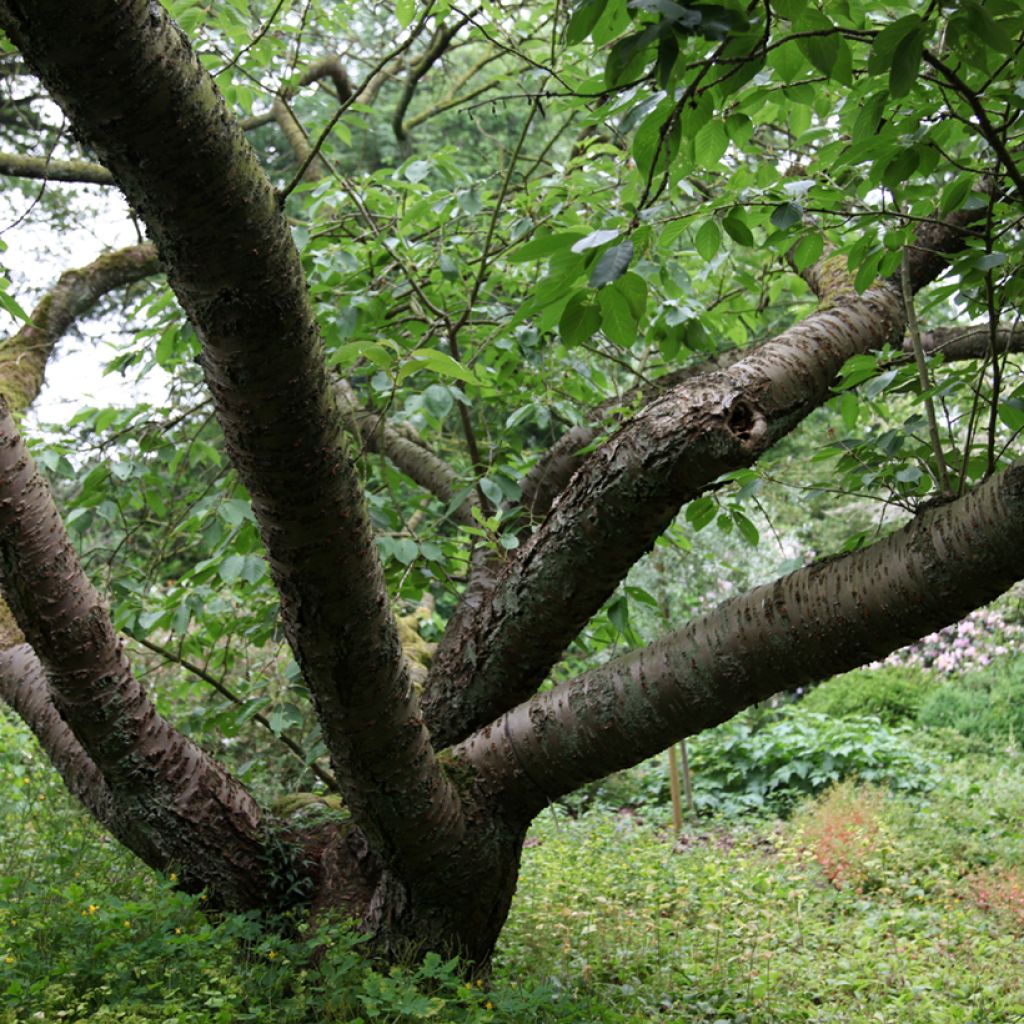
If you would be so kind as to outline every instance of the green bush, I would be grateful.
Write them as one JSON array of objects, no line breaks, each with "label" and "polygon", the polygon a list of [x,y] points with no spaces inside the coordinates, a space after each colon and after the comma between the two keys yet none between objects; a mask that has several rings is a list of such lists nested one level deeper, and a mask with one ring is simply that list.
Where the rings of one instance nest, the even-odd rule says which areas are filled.
[{"label": "green bush", "polygon": [[1002,661],[985,670],[946,682],[932,691],[921,707],[917,722],[932,728],[950,728],[961,734],[999,747],[1018,746],[1024,741],[1024,657]]},{"label": "green bush", "polygon": [[859,716],[875,716],[886,725],[893,726],[915,721],[931,689],[929,676],[921,670],[909,667],[884,667],[877,669],[859,669],[831,679],[813,689],[801,703],[807,710],[836,717]]},{"label": "green bush", "polygon": [[[787,813],[798,800],[850,777],[887,786],[895,790],[913,792],[931,787],[935,767],[914,748],[908,727],[887,727],[875,718],[837,718],[810,711],[800,703],[766,715],[762,709],[753,709],[688,741],[695,807],[700,811],[731,815],[749,812]],[[661,756],[590,787],[582,806],[612,807],[665,805],[670,799],[666,756]]]}]

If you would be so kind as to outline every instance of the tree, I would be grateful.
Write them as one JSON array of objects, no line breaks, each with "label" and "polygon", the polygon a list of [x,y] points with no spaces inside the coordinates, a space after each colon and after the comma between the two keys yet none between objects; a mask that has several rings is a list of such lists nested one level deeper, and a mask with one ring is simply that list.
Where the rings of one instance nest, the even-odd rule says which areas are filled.
[{"label": "tree", "polygon": [[[508,911],[527,825],[549,802],[783,689],[853,668],[961,617],[1024,577],[1024,463],[1011,461],[1023,406],[1011,380],[1021,175],[1017,163],[1021,14],[1011,2],[817,8],[795,0],[755,7],[634,2],[477,9],[397,2],[392,16],[309,8],[301,21],[274,5],[169,6],[197,36],[198,54],[164,8],[140,0],[3,2],[0,22],[10,41],[3,170],[31,181],[117,183],[152,240],[65,276],[7,345],[4,386],[15,414],[34,398],[51,347],[106,291],[164,268],[181,315],[157,297],[149,311],[159,359],[187,379],[198,361],[231,469],[216,476],[226,496],[248,495],[288,641],[328,759],[317,774],[343,795],[346,817],[304,826],[276,818],[217,760],[159,713],[133,674],[113,620],[85,573],[41,473],[5,412],[0,460],[0,563],[12,616],[0,687],[87,808],[145,862],[226,908],[341,908],[359,918],[384,952],[439,947],[486,961]],[[801,421],[824,406],[846,435],[825,451],[838,489],[873,490],[914,513],[904,526],[723,603],[649,645],[580,663],[579,634],[601,609],[627,638],[625,576],[686,506],[686,522],[758,533],[740,503],[761,485],[755,469]],[[428,672],[417,672],[401,641],[394,602],[417,588],[436,591],[447,620]],[[235,532],[202,577],[233,584],[254,558]],[[427,121],[452,114],[442,139],[497,138],[494,150],[423,149]],[[171,632],[217,645],[186,609]],[[471,128],[459,116],[500,98],[503,113]],[[137,606],[117,621],[157,651]],[[59,139],[52,102],[62,109],[84,154]],[[966,327],[921,328],[915,305],[932,320],[959,315]]]}]

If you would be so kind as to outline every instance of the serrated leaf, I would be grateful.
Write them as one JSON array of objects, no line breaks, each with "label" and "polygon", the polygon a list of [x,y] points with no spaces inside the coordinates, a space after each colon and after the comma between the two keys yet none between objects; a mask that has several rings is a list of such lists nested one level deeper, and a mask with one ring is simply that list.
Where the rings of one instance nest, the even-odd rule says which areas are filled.
[{"label": "serrated leaf", "polygon": [[396,560],[405,565],[410,565],[416,558],[419,552],[418,544],[410,538],[400,538],[395,541],[392,549],[392,553]]},{"label": "serrated leaf", "polygon": [[398,375],[399,384],[413,373],[422,368],[428,369],[440,375],[472,384],[479,383],[474,374],[468,369],[449,355],[438,350],[430,349],[417,349],[410,353],[410,358],[402,367]]},{"label": "serrated leaf", "polygon": [[976,269],[984,272],[1000,266],[1006,262],[1007,256],[1005,252],[992,252],[988,253],[981,253],[974,257],[971,262]]},{"label": "serrated leaf", "polygon": [[822,255],[824,248],[824,240],[822,234],[814,233],[802,237],[793,250],[793,260],[797,270],[801,271],[813,265]]},{"label": "serrated leaf", "polygon": [[715,220],[707,220],[696,233],[694,243],[698,253],[706,262],[710,262],[718,252],[721,244],[721,232]]},{"label": "serrated leaf", "polygon": [[559,333],[566,344],[571,346],[587,342],[601,326],[601,313],[600,308],[588,300],[588,293],[579,292],[572,297],[564,309],[559,322]]},{"label": "serrated leaf", "polygon": [[565,35],[566,45],[572,45],[581,41],[589,35],[594,26],[604,12],[604,5],[603,0],[584,0],[570,18]]},{"label": "serrated leaf", "polygon": [[495,506],[500,506],[504,499],[504,495],[502,490],[498,483],[491,479],[487,478],[482,478],[479,482],[480,489],[488,500]]},{"label": "serrated leaf", "polygon": [[217,568],[218,575],[222,581],[229,584],[236,581],[241,577],[245,564],[245,557],[237,554],[233,554],[221,561]]},{"label": "serrated leaf", "polygon": [[912,14],[901,18],[881,31],[875,38],[868,60],[868,71],[874,74],[880,74],[891,68],[897,45],[910,33],[920,31],[923,23],[919,15]]},{"label": "serrated leaf", "polygon": [[624,348],[630,347],[637,338],[637,322],[625,297],[614,289],[606,288],[597,293],[602,315],[601,324],[605,334],[614,342]]},{"label": "serrated leaf", "polygon": [[608,249],[600,258],[590,276],[588,283],[591,288],[600,288],[616,280],[624,274],[628,268],[634,253],[634,246],[631,239],[626,239],[621,243]]},{"label": "serrated leaf", "polygon": [[745,515],[737,509],[732,509],[731,512],[732,519],[739,532],[746,542],[752,546],[757,546],[759,543],[760,535],[758,530],[754,523]]},{"label": "serrated leaf", "polygon": [[427,387],[423,393],[423,404],[431,414],[442,421],[453,407],[454,401],[450,390],[447,386],[435,383]]},{"label": "serrated leaf", "polygon": [[725,127],[719,119],[713,119],[708,122],[698,131],[694,140],[694,154],[698,164],[706,168],[714,168],[728,148],[728,137]]},{"label": "serrated leaf", "polygon": [[945,186],[942,193],[939,206],[941,214],[947,214],[960,208],[970,192],[973,184],[973,177],[966,175],[962,175]]},{"label": "serrated leaf", "polygon": [[686,519],[696,531],[702,530],[715,519],[717,512],[717,504],[714,499],[708,496],[702,496],[688,504],[684,514]]},{"label": "serrated leaf", "polygon": [[859,401],[856,393],[851,390],[843,393],[840,399],[840,412],[844,427],[848,431],[852,431],[856,426],[859,414]]},{"label": "serrated leaf", "polygon": [[582,232],[560,232],[535,238],[505,256],[506,261],[513,263],[526,262],[547,257],[557,253],[570,251],[572,245],[582,237]]},{"label": "serrated leaf", "polygon": [[869,381],[865,386],[864,390],[866,397],[871,398],[876,397],[887,389],[897,377],[900,371],[896,368],[883,373]]},{"label": "serrated leaf", "polygon": [[402,28],[406,28],[412,21],[415,13],[415,0],[395,0],[395,14],[398,21]]},{"label": "serrated leaf", "polygon": [[629,622],[629,612],[628,599],[624,596],[619,595],[610,604],[607,611],[608,617],[619,633],[625,634],[628,628]]}]

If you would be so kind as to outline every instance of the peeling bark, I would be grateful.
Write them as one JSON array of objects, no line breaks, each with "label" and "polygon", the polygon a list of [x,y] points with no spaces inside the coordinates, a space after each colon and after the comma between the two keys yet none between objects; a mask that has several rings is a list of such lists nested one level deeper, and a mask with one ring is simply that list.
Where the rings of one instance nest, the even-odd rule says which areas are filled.
[{"label": "peeling bark", "polygon": [[453,755],[475,768],[495,801],[527,820],[558,796],[659,752],[675,741],[727,720],[740,710],[781,690],[819,681],[871,661],[955,621],[1000,595],[1024,575],[1024,460],[957,501],[923,511],[904,528],[866,549],[817,563],[726,602],[699,619],[653,643],[523,703],[468,739]]}]

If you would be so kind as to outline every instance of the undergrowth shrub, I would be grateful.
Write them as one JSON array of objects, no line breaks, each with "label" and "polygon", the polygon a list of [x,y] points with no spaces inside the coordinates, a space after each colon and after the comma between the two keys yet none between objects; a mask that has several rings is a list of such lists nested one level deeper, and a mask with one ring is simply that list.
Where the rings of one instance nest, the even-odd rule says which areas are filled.
[{"label": "undergrowth shrub", "polygon": [[983,909],[991,912],[1004,924],[1018,931],[1024,931],[1024,870],[1016,867],[1008,867],[998,866],[976,873],[968,879],[970,893],[975,903]]},{"label": "undergrowth shrub", "polygon": [[[838,718],[813,712],[798,704],[767,713],[762,709],[752,709],[687,741],[696,810],[729,815],[753,812],[787,814],[800,799],[824,791],[833,784],[852,777],[899,791],[917,792],[931,787],[936,767],[913,746],[910,730],[903,726],[891,728],[872,718]],[[583,797],[582,806],[639,807],[667,804],[670,788],[665,755],[590,787]]]},{"label": "undergrowth shrub", "polygon": [[886,863],[895,849],[882,816],[884,793],[876,788],[864,787],[846,782],[835,786],[819,799],[802,810],[796,823],[798,842],[809,851],[831,884],[838,889],[849,888],[862,893],[878,886],[884,880]]},{"label": "undergrowth shrub", "polygon": [[912,667],[884,666],[877,669],[858,669],[827,681],[813,689],[801,702],[806,710],[837,717],[858,716],[875,716],[886,725],[894,726],[915,720],[930,691],[930,681],[926,671]]},{"label": "undergrowth shrub", "polygon": [[985,741],[998,748],[1017,748],[1024,740],[1024,658],[1019,657],[1000,662],[985,670],[945,682],[933,690],[923,704],[918,716],[918,723],[933,728],[950,728],[965,736]]}]

